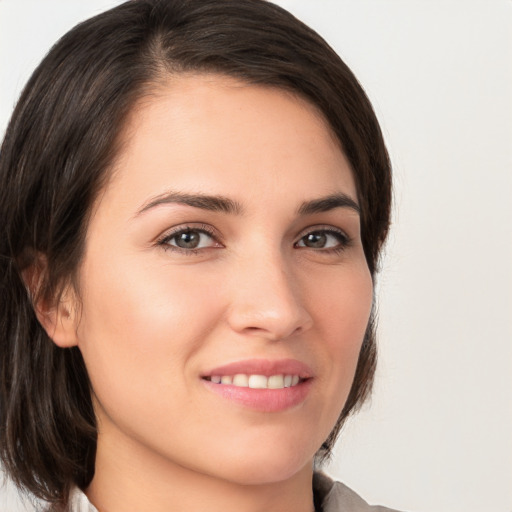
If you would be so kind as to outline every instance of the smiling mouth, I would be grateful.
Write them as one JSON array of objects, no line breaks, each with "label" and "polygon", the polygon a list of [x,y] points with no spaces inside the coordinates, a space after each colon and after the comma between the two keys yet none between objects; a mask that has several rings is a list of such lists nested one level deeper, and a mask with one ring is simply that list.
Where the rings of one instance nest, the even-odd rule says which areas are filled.
[{"label": "smiling mouth", "polygon": [[297,407],[305,401],[311,389],[314,376],[312,369],[307,365],[294,359],[269,360],[256,358],[229,363],[210,370],[202,375],[201,379],[208,390],[228,401],[244,408],[259,412],[270,413],[277,413]]},{"label": "smiling mouth", "polygon": [[237,374],[233,375],[215,375],[204,377],[202,378],[214,384],[235,386],[236,387],[256,389],[281,389],[294,387],[308,379],[301,378],[299,375],[293,374],[279,374],[267,376],[255,374]]}]

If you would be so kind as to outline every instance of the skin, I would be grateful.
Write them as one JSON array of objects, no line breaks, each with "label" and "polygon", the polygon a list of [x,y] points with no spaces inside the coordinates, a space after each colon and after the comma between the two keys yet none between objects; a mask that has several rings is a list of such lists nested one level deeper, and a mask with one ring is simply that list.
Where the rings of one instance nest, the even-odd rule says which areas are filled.
[{"label": "skin", "polygon": [[[110,180],[96,201],[88,230],[85,253],[80,270],[79,300],[68,290],[53,322],[53,341],[62,346],[79,345],[92,382],[99,432],[95,477],[86,492],[100,512],[135,511],[312,511],[311,485],[313,456],[333,427],[346,400],[372,305],[372,282],[361,244],[359,213],[353,208],[344,206],[304,215],[297,212],[302,203],[334,194],[344,194],[357,203],[357,193],[351,168],[322,117],[311,104],[282,90],[244,84],[230,78],[213,75],[182,75],[160,86],[136,106],[123,132],[123,144]],[[261,412],[236,404],[206,389],[200,375],[219,365],[251,358],[275,359],[290,358],[306,363],[314,371],[310,391],[303,403],[280,412]],[[212,211],[170,201],[150,206],[153,200],[170,191],[182,193],[216,195],[235,201],[244,212]],[[170,236],[177,228],[209,228],[214,236],[201,235],[201,246],[194,252],[183,251]],[[331,229],[344,235],[325,234],[326,247],[307,246],[306,234]]]}]

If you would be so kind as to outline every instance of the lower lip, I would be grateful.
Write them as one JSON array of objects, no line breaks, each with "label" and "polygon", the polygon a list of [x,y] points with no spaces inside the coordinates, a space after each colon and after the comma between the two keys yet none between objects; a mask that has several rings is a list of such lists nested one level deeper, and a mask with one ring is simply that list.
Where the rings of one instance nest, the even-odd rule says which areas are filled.
[{"label": "lower lip", "polygon": [[311,387],[311,383],[312,379],[308,379],[288,388],[276,389],[255,389],[247,387],[241,387],[224,384],[217,384],[203,379],[204,385],[210,390],[226,399],[248,408],[262,412],[280,412],[296,406],[304,402]]}]

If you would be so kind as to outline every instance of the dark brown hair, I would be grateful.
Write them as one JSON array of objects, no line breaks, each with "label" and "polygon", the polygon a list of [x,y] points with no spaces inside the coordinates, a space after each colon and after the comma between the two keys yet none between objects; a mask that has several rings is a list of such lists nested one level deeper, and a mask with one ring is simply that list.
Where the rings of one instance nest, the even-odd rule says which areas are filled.
[{"label": "dark brown hair", "polygon": [[[391,172],[387,153],[373,109],[354,75],[320,36],[278,6],[261,0],[132,0],[78,25],[57,42],[33,74],[20,97],[7,130],[0,155],[0,456],[6,470],[17,485],[44,499],[63,504],[73,484],[85,489],[93,477],[96,445],[96,427],[87,372],[79,348],[61,349],[54,344],[36,319],[33,302],[21,275],[44,258],[45,270],[38,287],[38,297],[57,301],[63,285],[73,281],[81,260],[91,205],[108,176],[122,126],[134,103],[157,83],[171,75],[189,71],[226,74],[244,81],[294,91],[318,107],[328,121],[353,169],[361,208],[361,234],[366,258],[373,278],[377,270],[379,254],[388,231],[391,196]],[[351,392],[336,426],[319,453],[323,456],[329,452],[346,417],[360,405],[371,389],[376,355],[373,316],[365,335]]]}]

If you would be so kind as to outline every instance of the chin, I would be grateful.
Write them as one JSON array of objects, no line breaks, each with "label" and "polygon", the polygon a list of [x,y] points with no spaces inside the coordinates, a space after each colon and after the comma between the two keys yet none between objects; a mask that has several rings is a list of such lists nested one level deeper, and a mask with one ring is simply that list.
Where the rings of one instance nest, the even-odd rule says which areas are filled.
[{"label": "chin", "polygon": [[298,444],[290,445],[282,445],[276,449],[268,445],[262,449],[261,444],[256,444],[257,449],[249,451],[235,450],[224,457],[224,464],[216,468],[216,473],[219,477],[219,471],[224,473],[224,479],[242,485],[264,485],[286,481],[300,472],[306,470],[313,470],[314,449],[306,452],[297,449]]}]

